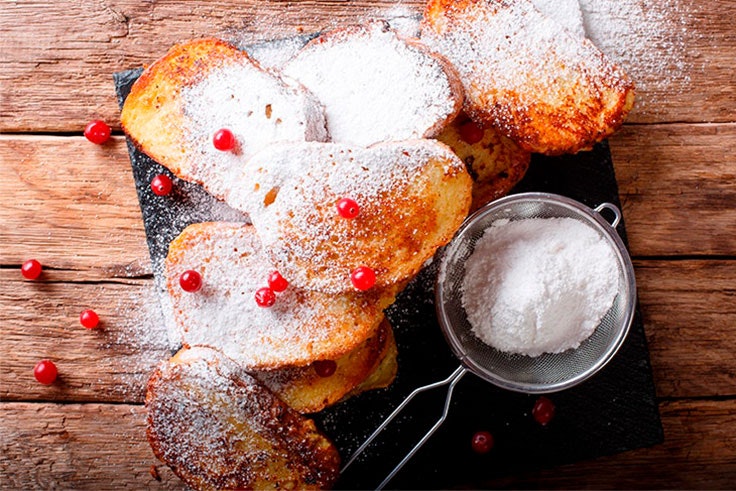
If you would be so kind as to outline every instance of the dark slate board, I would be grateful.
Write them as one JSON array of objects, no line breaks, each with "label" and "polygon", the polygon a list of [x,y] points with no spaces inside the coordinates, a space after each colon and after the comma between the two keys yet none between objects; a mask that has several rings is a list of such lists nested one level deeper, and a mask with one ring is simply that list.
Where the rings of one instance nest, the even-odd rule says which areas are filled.
[{"label": "dark slate board", "polygon": [[[447,421],[393,480],[388,487],[408,489],[433,489],[472,485],[512,474],[607,455],[660,443],[663,438],[642,321],[638,310],[626,341],[612,361],[598,374],[575,388],[547,396],[556,404],[556,417],[545,428],[534,422],[530,411],[537,397],[501,390],[469,374],[457,385]],[[395,383],[387,389],[362,394],[315,415],[318,424],[335,443],[345,460],[401,401],[418,386],[446,378],[458,365],[441,333],[433,308],[435,264],[424,269],[386,313],[394,327],[399,351],[399,371]],[[150,192],[149,182],[155,174],[169,172],[129,144],[130,156],[155,274],[159,272],[170,241],[190,223],[221,218],[224,206],[195,185],[175,180],[175,193],[164,200]],[[613,164],[606,141],[589,152],[554,158],[535,155],[528,173],[513,192],[542,191],[565,195],[593,207],[605,201],[620,205]],[[418,396],[341,478],[337,488],[375,488],[440,415],[445,394],[444,388]],[[495,447],[489,454],[475,455],[470,448],[471,436],[478,430],[488,430],[495,436]],[[141,70],[130,70],[113,76],[121,106]],[[617,229],[626,241],[623,221]]]}]

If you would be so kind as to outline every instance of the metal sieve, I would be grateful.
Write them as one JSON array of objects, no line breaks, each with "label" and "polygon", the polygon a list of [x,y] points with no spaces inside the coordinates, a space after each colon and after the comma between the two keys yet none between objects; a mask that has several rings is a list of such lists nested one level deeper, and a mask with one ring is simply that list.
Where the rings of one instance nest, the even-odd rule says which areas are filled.
[{"label": "metal sieve", "polygon": [[[621,218],[620,210],[613,204],[604,203],[593,209],[567,197],[546,193],[522,193],[496,200],[477,211],[464,222],[442,255],[435,287],[435,304],[440,326],[447,341],[461,365],[446,379],[415,389],[353,454],[343,467],[343,471],[355,460],[416,395],[421,392],[448,385],[443,412],[439,419],[376,489],[382,489],[446,419],[454,387],[468,371],[499,387],[525,393],[547,393],[569,388],[587,379],[603,367],[622,345],[633,319],[636,301],[636,288],[633,267],[625,246],[615,229]],[[544,354],[534,357],[502,352],[484,343],[473,334],[462,304],[462,288],[466,261],[473,252],[476,243],[493,223],[499,220],[511,221],[536,218],[562,218],[573,218],[596,231],[610,246],[618,262],[618,293],[612,306],[591,336],[578,347],[558,354]],[[613,216],[611,224],[600,214],[607,209]]]}]

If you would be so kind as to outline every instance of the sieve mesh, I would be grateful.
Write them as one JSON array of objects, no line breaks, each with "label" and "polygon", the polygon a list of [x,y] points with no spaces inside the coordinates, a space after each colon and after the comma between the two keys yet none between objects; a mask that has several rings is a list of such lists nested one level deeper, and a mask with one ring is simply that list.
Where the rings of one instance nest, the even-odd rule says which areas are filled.
[{"label": "sieve mesh", "polygon": [[[615,230],[600,214],[577,202],[561,196],[544,193],[523,193],[498,200],[483,208],[468,219],[445,250],[441,263],[436,288],[436,308],[442,329],[453,351],[465,367],[485,380],[507,389],[532,393],[550,392],[563,389],[585,380],[609,361],[623,342],[633,318],[636,295],[633,268],[625,247]],[[577,348],[557,354],[544,354],[537,357],[505,353],[484,343],[473,334],[462,304],[462,286],[465,273],[465,262],[472,253],[477,242],[494,222],[501,219],[516,220],[535,218],[556,218],[561,217],[572,218],[589,226],[605,239],[615,253],[618,265],[618,293],[612,306],[592,335]]]}]

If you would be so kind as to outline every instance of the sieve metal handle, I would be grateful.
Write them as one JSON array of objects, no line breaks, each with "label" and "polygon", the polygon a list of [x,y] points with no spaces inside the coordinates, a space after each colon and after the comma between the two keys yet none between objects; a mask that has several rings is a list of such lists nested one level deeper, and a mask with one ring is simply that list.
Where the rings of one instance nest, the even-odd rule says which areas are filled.
[{"label": "sieve metal handle", "polygon": [[454,388],[461,378],[468,371],[464,366],[459,366],[452,374],[445,379],[437,382],[420,387],[411,392],[404,400],[376,429],[367,439],[351,456],[340,471],[342,474],[386,427],[406,406],[417,394],[426,391],[449,384],[442,414],[436,422],[419,441],[405,456],[379,485],[376,489],[379,490],[383,489],[389,482],[443,423],[447,417],[450,403]]},{"label": "sieve metal handle", "polygon": [[594,210],[596,212],[602,216],[601,211],[606,209],[614,214],[614,220],[610,224],[614,229],[620,223],[622,215],[618,207],[612,203],[604,202],[597,206]]}]

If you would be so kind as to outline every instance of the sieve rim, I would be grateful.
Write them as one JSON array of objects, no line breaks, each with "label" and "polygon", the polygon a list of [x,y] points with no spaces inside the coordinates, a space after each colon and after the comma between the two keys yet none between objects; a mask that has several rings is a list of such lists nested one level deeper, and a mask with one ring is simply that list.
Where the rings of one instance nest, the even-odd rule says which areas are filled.
[{"label": "sieve rim", "polygon": [[[626,339],[635,315],[637,293],[633,265],[627,249],[615,228],[597,211],[578,201],[558,194],[538,192],[526,192],[507,196],[489,203],[470,215],[459,228],[453,238],[443,250],[435,283],[435,306],[441,330],[449,346],[462,365],[477,376],[499,387],[517,392],[536,394],[555,392],[575,386],[588,379],[602,369],[616,354]],[[624,313],[621,317],[621,327],[608,345],[604,353],[589,366],[576,375],[554,383],[534,383],[508,379],[490,371],[468,355],[452,324],[446,309],[446,300],[443,282],[448,272],[450,254],[464,235],[486,216],[502,207],[520,202],[532,202],[562,205],[590,219],[598,225],[605,238],[611,242],[622,272],[623,282],[628,288]],[[488,345],[489,350],[498,350]],[[557,356],[552,353],[545,356]],[[463,264],[455,262],[455,266]]]}]

